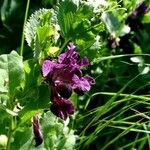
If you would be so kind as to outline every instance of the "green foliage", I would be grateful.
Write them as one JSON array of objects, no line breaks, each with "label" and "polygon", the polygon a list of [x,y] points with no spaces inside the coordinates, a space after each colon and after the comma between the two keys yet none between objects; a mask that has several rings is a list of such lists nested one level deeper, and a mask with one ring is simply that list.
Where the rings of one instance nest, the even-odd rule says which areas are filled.
[{"label": "green foliage", "polygon": [[68,39],[72,36],[73,28],[74,21],[75,17],[74,19],[77,9],[77,7],[75,3],[72,3],[74,2],[69,0],[67,1],[62,1],[60,4],[58,14],[58,22],[61,29],[61,32],[62,36],[67,38]]},{"label": "green foliage", "polygon": [[[77,1],[73,1],[69,0],[68,1],[64,1],[60,2],[58,14],[58,23],[60,27],[61,35],[65,40],[66,41],[70,41],[70,40],[77,44],[81,50],[83,50],[89,48],[94,44],[96,35],[94,33],[95,30],[99,31],[97,33],[97,34],[104,29],[102,24],[98,24],[101,22],[91,24],[93,23],[91,21],[94,14],[93,13],[93,8],[85,3]],[[81,32],[78,32],[79,31]]]},{"label": "green foliage", "polygon": [[[58,121],[56,117],[52,114],[48,112],[49,113],[44,114],[44,115],[41,122],[42,128],[44,134],[45,140],[44,144],[46,149],[54,149],[59,150],[63,149],[68,150],[73,150],[74,148],[75,142],[77,137],[78,136],[74,135],[74,131],[69,129],[67,126],[67,124],[64,124]],[[56,142],[57,140],[57,144]]]},{"label": "green foliage", "polygon": [[[19,2],[19,0],[4,0],[1,8],[1,20],[2,20],[4,24],[9,25],[9,23],[12,23],[13,21],[14,16],[22,10],[23,6],[22,7],[23,2]],[[20,14],[17,18],[16,16],[16,20],[19,20],[21,18]],[[10,26],[9,26],[10,28],[12,27]]]},{"label": "green foliage", "polygon": [[[37,149],[42,150],[55,150],[92,149],[96,150],[119,149],[136,149],[141,150],[146,149],[150,149],[150,125],[149,121],[150,109],[149,99],[150,78],[149,74],[150,68],[149,52],[150,48],[150,11],[142,13],[136,14],[135,10],[142,2],[150,8],[150,4],[149,0],[144,1],[128,0],[119,1],[111,0],[94,0],[52,0],[30,1],[28,19],[23,32],[23,21],[25,13],[25,5],[27,1],[13,0],[2,0],[0,4],[1,9],[0,14],[1,18],[0,23],[0,112],[0,149],[25,150],[29,149],[33,150]],[[42,77],[41,72],[41,67],[43,60],[48,58],[53,59],[66,50],[66,47],[69,42],[73,42],[77,47],[77,49],[81,56],[88,57],[90,64],[90,68],[83,71],[85,74],[93,76],[97,84],[93,86],[90,92],[82,96],[79,96],[73,93],[70,99],[72,100],[76,108],[76,114],[64,121],[53,115],[50,110],[51,102],[51,93],[48,85]],[[33,131],[32,116],[39,115],[40,128],[44,138],[44,142],[36,148]],[[21,34],[25,34],[26,43],[23,46],[23,56],[17,55],[20,48]]]},{"label": "green foliage", "polygon": [[[75,135],[73,130],[69,130],[69,128],[63,123],[59,122],[59,121],[54,115],[49,112],[45,113],[46,114],[41,115],[40,123],[41,125],[41,129],[43,133],[44,139],[44,143],[38,147],[38,149],[43,150],[49,149],[62,150],[62,149],[69,150],[73,150],[77,136]],[[37,149],[33,146],[35,145],[34,138],[32,134],[32,132],[31,125],[29,125],[25,127],[19,127],[21,128],[17,129],[15,136],[15,139],[11,146],[13,150],[14,149],[19,149],[17,150],[25,149],[29,149],[33,150]],[[25,136],[20,136],[23,134]],[[15,144],[18,143],[17,145]]]},{"label": "green foliage", "polygon": [[56,45],[57,41],[59,37],[57,21],[56,15],[53,9],[41,9],[32,14],[27,23],[25,29],[25,36],[28,44],[34,51],[34,57],[37,58],[41,57],[42,53],[42,51],[45,51],[45,55],[47,55],[47,52],[46,52],[51,46]]},{"label": "green foliage", "polygon": [[21,85],[22,80],[24,80],[24,75],[23,66],[22,57],[18,55],[15,51],[10,52],[12,53],[6,55],[6,54],[0,56],[0,72],[1,76],[0,79],[1,83],[0,87],[0,91],[2,94],[5,93],[7,94],[10,99],[11,99],[15,96],[16,90],[17,87]]}]

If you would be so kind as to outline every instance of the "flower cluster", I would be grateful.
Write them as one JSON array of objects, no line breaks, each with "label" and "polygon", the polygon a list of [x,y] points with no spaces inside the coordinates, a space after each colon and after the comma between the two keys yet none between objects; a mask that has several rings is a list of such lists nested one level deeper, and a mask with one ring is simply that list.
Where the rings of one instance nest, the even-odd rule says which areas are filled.
[{"label": "flower cluster", "polygon": [[52,101],[51,110],[54,114],[64,120],[66,120],[69,115],[73,114],[75,110],[73,105],[69,99],[73,91],[77,93],[78,94],[82,95],[86,92],[90,90],[91,86],[91,85],[95,84],[95,82],[93,78],[89,76],[83,76],[81,69],[89,65],[88,59],[85,57],[81,60],[79,53],[76,52],[76,46],[71,43],[67,46],[68,50],[64,53],[59,55],[57,60],[53,60],[47,59],[43,62],[42,67],[42,74],[46,81],[49,85],[51,89],[51,97]]}]

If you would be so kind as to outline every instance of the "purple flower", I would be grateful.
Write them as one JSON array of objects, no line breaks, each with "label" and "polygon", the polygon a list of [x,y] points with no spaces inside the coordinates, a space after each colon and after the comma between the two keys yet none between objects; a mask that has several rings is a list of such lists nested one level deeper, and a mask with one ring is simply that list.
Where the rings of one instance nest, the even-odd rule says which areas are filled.
[{"label": "purple flower", "polygon": [[71,43],[67,46],[68,50],[64,53],[60,55],[59,55],[57,60],[45,60],[42,65],[42,71],[43,77],[45,77],[47,82],[50,84],[52,92],[52,104],[51,109],[54,114],[59,117],[65,120],[68,116],[68,115],[73,114],[74,110],[73,104],[68,100],[67,99],[71,96],[72,92],[73,91],[79,94],[83,94],[91,89],[91,85],[95,84],[95,80],[91,77],[85,76],[82,75],[82,73],[81,69],[89,65],[89,60],[85,57],[81,60],[79,53],[76,52],[76,47]]},{"label": "purple flower", "polygon": [[35,144],[36,142],[35,147],[36,147],[42,144],[43,140],[43,136],[40,130],[38,118],[37,114],[36,116],[33,117],[33,131],[35,138]]}]

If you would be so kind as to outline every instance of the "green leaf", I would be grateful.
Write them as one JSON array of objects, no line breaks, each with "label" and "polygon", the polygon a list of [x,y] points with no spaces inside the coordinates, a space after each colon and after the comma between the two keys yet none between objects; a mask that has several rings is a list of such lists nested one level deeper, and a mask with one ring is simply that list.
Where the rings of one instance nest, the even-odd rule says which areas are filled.
[{"label": "green leaf", "polygon": [[83,4],[81,5],[80,5],[77,11],[77,15],[76,13],[77,17],[76,18],[80,20],[80,21],[85,19],[89,19],[93,17],[93,8],[88,6],[89,5]]},{"label": "green leaf", "polygon": [[[84,50],[90,47],[94,44],[95,40],[95,36],[92,31],[91,25],[88,20],[84,20],[86,21],[82,21],[81,24],[80,22],[74,31],[74,34],[72,38],[74,39],[72,40],[76,42],[75,43],[79,46],[81,50]],[[81,32],[78,32],[79,31]]]},{"label": "green leaf", "polygon": [[[45,26],[47,27],[56,29],[57,21],[56,15],[53,9],[41,9],[37,11],[31,15],[27,23],[26,22],[25,31],[25,37],[28,44],[30,46],[33,48],[34,48],[35,41],[37,32],[37,28],[43,27]],[[47,28],[44,28],[44,32],[46,29]]]},{"label": "green leaf", "polygon": [[41,9],[32,14],[27,23],[25,27],[25,37],[28,44],[34,51],[34,57],[38,59],[43,56],[43,57],[47,57],[45,51],[51,46],[53,46],[57,44],[59,37],[59,35],[58,30],[59,32],[59,27],[57,23],[56,12],[52,9]]},{"label": "green leaf", "polygon": [[37,35],[38,41],[41,45],[42,44],[48,40],[46,39],[51,37],[49,36],[52,36],[54,34],[54,30],[49,26],[46,25],[42,27],[37,27]]},{"label": "green leaf", "polygon": [[74,131],[59,121],[51,112],[47,112],[42,116],[41,123],[41,130],[43,131],[44,137],[44,147],[48,149],[49,148],[57,150],[63,150],[61,149],[68,150],[73,150],[74,148],[77,136],[74,133]]},{"label": "green leaf", "polygon": [[34,41],[36,38],[36,31],[37,27],[40,27],[41,25],[40,17],[42,20],[42,15],[49,13],[51,13],[51,10],[47,9],[41,9],[35,12],[35,13],[31,15],[27,23],[26,22],[25,31],[25,37],[28,44],[30,46],[33,48],[34,48],[34,43],[35,45]]},{"label": "green leaf", "polygon": [[145,14],[142,20],[142,23],[150,23],[150,12],[146,13],[148,14]]},{"label": "green leaf", "polygon": [[30,89],[34,88],[35,90],[35,88],[38,83],[38,79],[41,73],[40,72],[40,66],[39,66],[37,61],[35,61],[32,59],[25,61],[24,62],[25,78],[24,92],[23,90],[24,94],[25,93],[29,91],[30,91]]},{"label": "green leaf", "polygon": [[0,56],[0,75],[1,73],[0,80],[0,91],[1,93],[5,93],[8,94],[9,98],[11,98],[15,96],[16,90],[16,89],[21,83],[24,79],[24,75],[23,64],[22,57],[17,54],[17,52],[13,51],[9,54],[5,54]]},{"label": "green leaf", "polygon": [[50,109],[49,108],[49,106],[50,98],[49,100],[50,95],[49,90],[47,85],[42,85],[37,88],[36,97],[33,96],[32,98],[26,97],[24,100],[28,102],[24,107],[19,113],[19,116],[21,120],[20,119],[20,124],[22,124],[28,121],[37,113],[41,112],[46,108]]},{"label": "green leaf", "polygon": [[65,39],[69,38],[71,33],[72,33],[73,29],[73,25],[75,21],[74,18],[75,20],[75,14],[77,10],[77,5],[70,0],[64,0],[66,1],[62,1],[59,6],[58,17],[57,15],[58,21],[58,23],[61,29],[61,34]]},{"label": "green leaf", "polygon": [[27,127],[23,126],[25,127],[21,127],[16,130],[14,137],[14,139],[11,144],[11,149],[15,149],[20,150],[25,147],[25,149],[29,149],[29,148],[32,143],[33,136],[32,133],[32,129],[31,127]]}]

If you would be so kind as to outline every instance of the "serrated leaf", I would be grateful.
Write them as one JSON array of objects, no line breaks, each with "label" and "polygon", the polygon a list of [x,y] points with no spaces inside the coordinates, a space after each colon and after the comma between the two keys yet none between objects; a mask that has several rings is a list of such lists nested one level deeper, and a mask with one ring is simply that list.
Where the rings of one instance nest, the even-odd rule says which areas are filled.
[{"label": "serrated leaf", "polygon": [[77,5],[70,0],[65,0],[67,1],[62,1],[59,6],[58,17],[57,15],[58,21],[58,23],[61,29],[61,33],[64,38],[69,38],[72,31],[74,20],[75,22],[74,18],[75,20],[75,14],[77,10]]},{"label": "serrated leaf", "polygon": [[[74,31],[74,33],[77,33],[73,35],[75,36],[72,37],[75,42],[80,48],[81,49],[83,50],[88,48],[92,46],[94,44],[95,40],[95,34],[93,34],[92,30],[91,32],[92,28],[91,30],[87,30],[91,27],[91,24],[86,20],[82,22],[78,24],[78,25]],[[80,31],[80,32],[77,31],[81,30]]]},{"label": "serrated leaf", "polygon": [[[59,36],[59,27],[57,23],[56,12],[52,9],[41,9],[32,14],[27,23],[25,27],[25,37],[28,44],[33,50],[34,52],[34,57],[38,59],[42,57],[43,55],[42,51],[46,51],[47,47],[52,46],[50,45],[54,45],[58,42]],[[44,55],[46,54],[45,52]]]},{"label": "serrated leaf", "polygon": [[77,15],[76,13],[77,17],[77,19],[81,19],[79,20],[83,19],[81,20],[88,19],[89,19],[93,17],[93,8],[88,6],[89,5],[83,4],[81,5],[80,6],[77,11]]},{"label": "serrated leaf", "polygon": [[0,80],[0,92],[8,94],[9,98],[11,98],[15,95],[16,91],[16,89],[24,79],[24,78],[23,61],[21,56],[18,55],[17,52],[13,51],[9,54],[5,54],[0,56],[0,75],[1,73]]},{"label": "serrated leaf", "polygon": [[25,27],[25,37],[28,44],[30,46],[33,48],[34,46],[34,41],[36,37],[36,31],[37,27],[40,27],[41,25],[40,18],[42,14],[43,14],[43,15],[47,13],[51,13],[51,10],[47,9],[41,9],[32,14],[27,23]]},{"label": "serrated leaf", "polygon": [[50,26],[46,26],[46,25],[42,27],[37,27],[37,35],[38,41],[40,44],[44,44],[42,43],[46,42],[47,37],[48,38],[50,38],[50,35],[51,37],[54,33],[54,31]]}]

